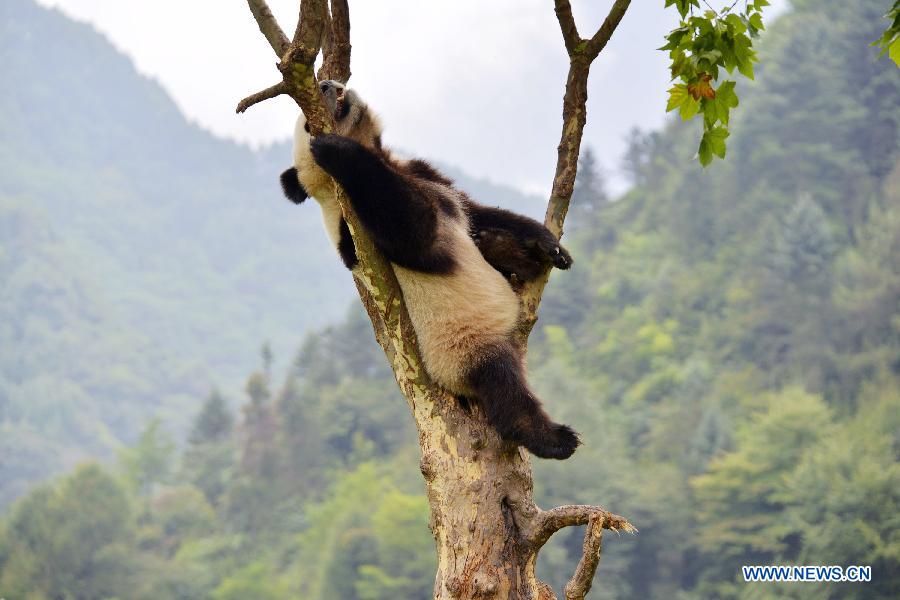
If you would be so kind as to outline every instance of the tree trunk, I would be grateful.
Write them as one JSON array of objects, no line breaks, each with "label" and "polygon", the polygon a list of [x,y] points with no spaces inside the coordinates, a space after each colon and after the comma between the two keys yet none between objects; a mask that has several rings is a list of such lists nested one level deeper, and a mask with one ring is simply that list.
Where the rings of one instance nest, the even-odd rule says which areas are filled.
[{"label": "tree trunk", "polygon": [[[357,251],[359,266],[354,273],[357,289],[373,325],[375,336],[384,351],[411,409],[419,435],[422,457],[420,463],[431,511],[430,528],[436,541],[438,564],[433,597],[437,600],[481,599],[556,600],[554,592],[534,575],[538,551],[554,532],[566,526],[587,525],[582,558],[564,592],[567,600],[583,599],[589,589],[599,560],[602,529],[634,531],[627,521],[596,506],[570,505],[543,511],[534,504],[532,472],[528,452],[501,440],[476,405],[468,409],[430,381],[419,356],[416,340],[393,270],[377,251],[335,184]],[[291,95],[302,109],[314,134],[333,128],[313,78],[313,62],[324,41],[325,57],[318,77],[347,81],[350,67],[349,18],[346,0],[331,0],[330,14],[325,0],[301,0],[300,17],[293,41],[288,41],[263,0],[247,0],[259,27],[280,59],[282,81],[241,101],[237,108],[240,113],[256,103],[281,94]],[[568,0],[555,0],[555,7],[570,60],[563,110],[563,126],[556,173],[545,224],[560,236],[572,190],[583,128],[586,120],[587,79],[591,63],[606,44],[629,5],[629,0],[617,0],[597,33],[590,39],[579,38]],[[520,342],[524,345],[534,322],[548,272],[522,291],[523,313]]]}]

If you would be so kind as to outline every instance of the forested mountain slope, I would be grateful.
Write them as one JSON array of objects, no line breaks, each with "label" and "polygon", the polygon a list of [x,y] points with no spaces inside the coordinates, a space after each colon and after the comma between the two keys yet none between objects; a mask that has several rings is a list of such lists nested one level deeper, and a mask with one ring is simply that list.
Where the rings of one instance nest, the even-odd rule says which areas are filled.
[{"label": "forested mountain slope", "polygon": [[[210,135],[186,120],[159,84],[144,77],[96,31],[27,0],[4,0],[0,5],[0,112],[0,424],[0,507],[20,493],[30,483],[84,457],[105,455],[122,440],[132,441],[149,414],[161,415],[177,428],[213,385],[237,388],[266,340],[281,360],[294,351],[304,331],[338,319],[356,292],[325,237],[316,206],[296,207],[283,199],[276,178],[291,160],[288,142],[258,151]],[[461,182],[480,197],[495,195],[484,183],[461,177]],[[509,202],[535,203],[512,190],[501,188]],[[286,136],[294,123],[285,123]]]},{"label": "forested mountain slope", "polygon": [[[793,598],[887,599],[900,597],[900,200],[900,71],[872,48],[889,1],[797,0],[760,43],[762,55],[756,83],[743,83],[726,160],[701,171],[692,156],[699,135],[692,125],[674,124],[648,138],[631,157],[637,184],[624,198],[573,213],[566,242],[576,259],[572,271],[554,273],[528,354],[532,381],[553,415],[579,429],[585,445],[567,462],[535,461],[539,504],[600,503],[636,523],[638,535],[606,535],[592,598],[736,599]],[[431,597],[434,562],[411,419],[362,313],[356,305],[345,321],[307,336],[286,379],[276,378],[265,364],[247,381],[245,406],[237,417],[213,394],[195,420],[186,449],[179,458],[153,422],[115,469],[87,466],[26,496],[11,510],[0,531],[0,596],[77,597],[350,600],[426,599]],[[744,564],[871,565],[870,583],[745,584],[739,567]],[[581,553],[581,533],[573,530],[544,547],[538,566],[559,591]],[[602,197],[581,170],[578,201]],[[26,238],[46,235],[29,228]]]}]

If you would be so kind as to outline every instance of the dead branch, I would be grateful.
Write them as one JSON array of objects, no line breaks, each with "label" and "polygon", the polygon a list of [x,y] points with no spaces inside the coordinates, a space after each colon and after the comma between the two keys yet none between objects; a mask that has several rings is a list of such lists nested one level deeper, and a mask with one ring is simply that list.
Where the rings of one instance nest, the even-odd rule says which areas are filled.
[{"label": "dead branch", "polygon": [[287,93],[287,89],[283,82],[279,82],[267,88],[251,95],[240,101],[236,109],[236,113],[242,113],[252,106],[265,100]]},{"label": "dead branch", "polygon": [[541,546],[556,532],[566,527],[583,525],[587,524],[593,519],[600,519],[602,527],[610,530],[632,532],[636,530],[625,518],[607,511],[598,506],[588,505],[565,505],[538,512],[534,520],[529,536],[531,543]]},{"label": "dead branch", "polygon": [[582,556],[571,579],[567,583],[564,588],[565,600],[583,600],[590,589],[599,563],[602,545],[602,532],[605,522],[602,516],[596,515],[591,518],[585,532],[582,550]]},{"label": "dead branch", "polygon": [[292,44],[292,61],[296,60],[306,65],[311,65],[315,60],[321,47],[328,18],[328,10],[326,0],[302,0],[300,6],[300,13]]},{"label": "dead branch", "polygon": [[597,506],[585,505],[565,505],[537,513],[530,521],[523,523],[523,534],[531,545],[534,553],[538,552],[554,533],[566,527],[584,525],[588,525],[584,538],[582,556],[572,577],[565,587],[565,600],[582,600],[590,589],[595,572],[599,562],[603,529],[633,533],[637,530],[623,517],[611,513]]},{"label": "dead branch", "polygon": [[278,57],[282,57],[291,43],[280,27],[265,0],[248,0],[249,7],[261,31]]},{"label": "dead branch", "polygon": [[323,46],[323,61],[317,76],[319,80],[331,79],[346,83],[351,76],[350,63],[351,53],[349,8],[346,0],[331,0],[331,12]]}]

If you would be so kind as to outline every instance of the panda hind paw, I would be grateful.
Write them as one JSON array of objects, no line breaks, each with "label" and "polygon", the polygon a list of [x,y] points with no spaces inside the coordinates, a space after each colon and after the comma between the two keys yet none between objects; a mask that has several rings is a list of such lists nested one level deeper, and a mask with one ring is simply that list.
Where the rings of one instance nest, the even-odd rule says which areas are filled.
[{"label": "panda hind paw", "polygon": [[566,425],[551,423],[548,429],[535,438],[526,441],[523,445],[531,452],[541,458],[563,460],[571,456],[581,443],[578,435],[573,429]]},{"label": "panda hind paw", "polygon": [[552,239],[542,240],[537,243],[538,247],[549,259],[552,264],[557,268],[564,270],[569,269],[572,265],[574,261],[568,251],[554,238]]}]

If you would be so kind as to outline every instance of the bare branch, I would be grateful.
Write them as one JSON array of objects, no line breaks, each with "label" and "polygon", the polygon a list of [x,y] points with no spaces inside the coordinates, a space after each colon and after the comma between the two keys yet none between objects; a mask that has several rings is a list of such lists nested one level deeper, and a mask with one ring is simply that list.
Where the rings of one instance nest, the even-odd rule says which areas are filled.
[{"label": "bare branch", "polygon": [[351,74],[350,67],[351,48],[350,39],[350,26],[349,11],[347,0],[331,0],[331,15],[323,52],[323,62],[318,75],[319,79],[333,79],[346,83],[349,79]]},{"label": "bare branch", "polygon": [[320,49],[328,15],[327,0],[301,0],[299,20],[293,38],[292,45],[302,47],[308,54],[303,54],[303,62],[311,64],[314,60]]},{"label": "bare branch", "polygon": [[261,31],[278,57],[281,58],[287,50],[290,42],[285,34],[278,24],[274,16],[268,6],[266,0],[248,0],[249,7]]},{"label": "bare branch", "polygon": [[331,130],[333,124],[317,87],[313,64],[319,51],[327,18],[326,0],[301,0],[299,21],[292,42],[288,40],[278,25],[264,0],[248,0],[248,4],[261,30],[281,59],[278,66],[283,78],[281,86],[277,84],[244,99],[238,104],[238,112],[242,112],[254,104],[282,94],[290,95],[301,108],[305,114],[311,130],[315,134]]},{"label": "bare branch", "polygon": [[583,525],[587,524],[593,519],[600,519],[602,528],[618,531],[632,532],[637,531],[625,518],[609,512],[598,506],[586,505],[565,505],[538,512],[528,541],[540,547],[556,532],[565,527]]},{"label": "bare branch", "polygon": [[609,13],[601,26],[588,42],[585,52],[589,57],[592,61],[605,46],[618,26],[625,13],[629,7],[631,0],[616,0]]},{"label": "bare branch", "polygon": [[324,8],[325,14],[325,21],[322,36],[321,51],[323,58],[322,63],[316,75],[318,81],[330,79],[326,73],[326,65],[328,58],[332,53],[333,36],[332,29],[333,26],[328,2],[327,1]]},{"label": "bare branch", "polygon": [[236,109],[236,113],[242,113],[252,106],[258,103],[287,93],[287,89],[284,82],[279,82],[267,88],[251,95],[240,101]]},{"label": "bare branch", "polygon": [[574,54],[579,43],[582,41],[577,29],[569,0],[554,0],[555,12],[560,25],[566,49],[570,57]]},{"label": "bare branch", "polygon": [[586,529],[583,543],[582,556],[571,579],[565,586],[564,591],[566,600],[583,600],[590,589],[600,558],[602,543],[602,532],[604,525],[604,518],[596,514],[590,520]]},{"label": "bare branch", "polygon": [[287,91],[300,106],[309,124],[313,136],[332,130],[333,125],[331,116],[326,109],[322,96],[318,89],[313,65],[320,48],[327,17],[327,6],[325,0],[301,0],[299,20],[293,40],[278,66],[283,76]]},{"label": "bare branch", "polygon": [[[604,22],[592,38],[587,41],[578,39],[571,51],[573,36],[578,37],[568,0],[555,0],[555,7],[570,59],[563,103],[563,125],[558,148],[558,155],[551,196],[549,200],[544,223],[558,238],[562,236],[564,222],[573,190],[583,131],[586,121],[587,85],[591,64],[609,40],[630,5],[630,0],[616,0]],[[520,340],[524,345],[537,319],[537,310],[550,273],[549,268],[543,275],[525,285],[521,293],[524,309],[519,334]]]}]

